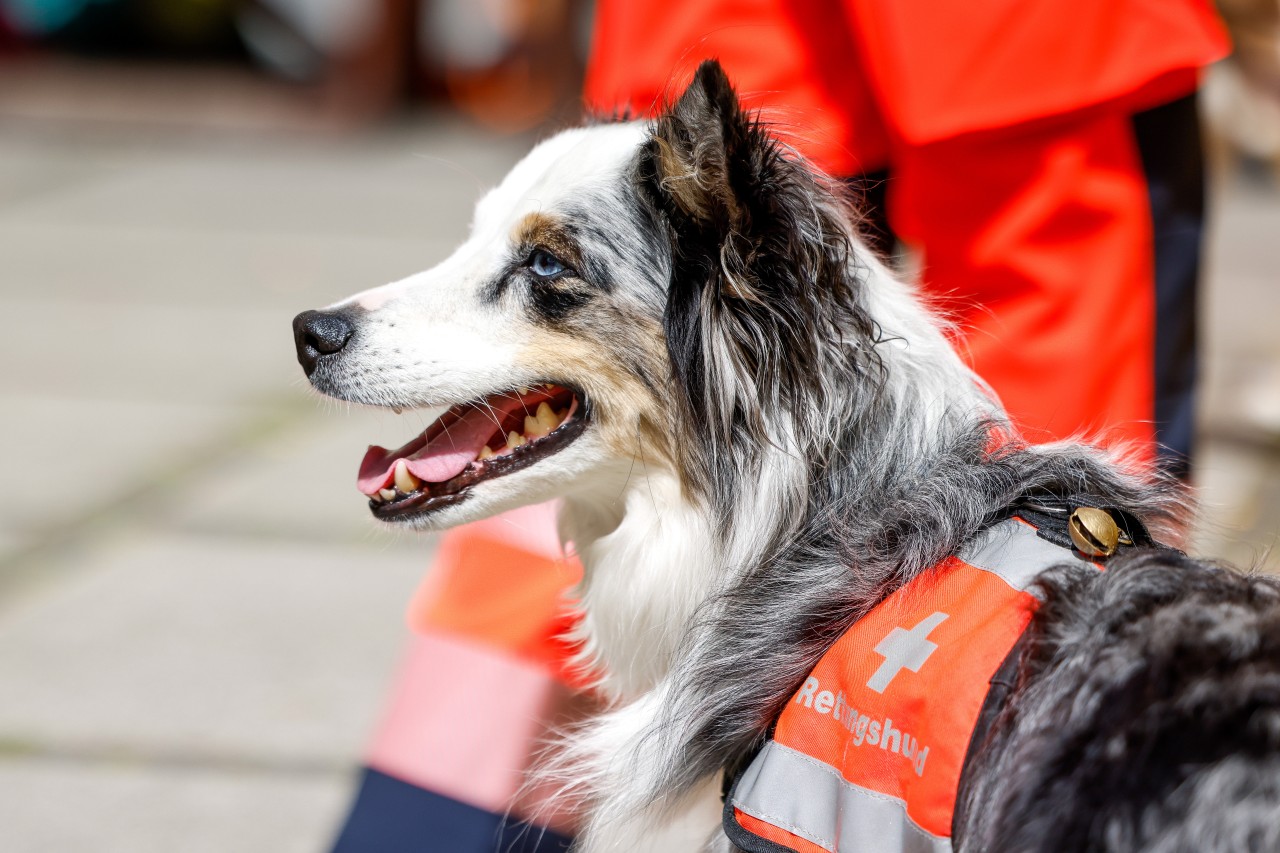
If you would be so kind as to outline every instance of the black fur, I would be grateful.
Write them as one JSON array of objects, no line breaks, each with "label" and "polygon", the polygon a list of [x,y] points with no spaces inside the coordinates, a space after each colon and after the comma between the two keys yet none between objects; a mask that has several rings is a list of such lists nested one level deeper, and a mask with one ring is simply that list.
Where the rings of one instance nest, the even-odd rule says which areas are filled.
[{"label": "black fur", "polygon": [[959,821],[961,849],[991,851],[1280,850],[1280,580],[1248,576],[1164,550],[1144,550],[1111,560],[1105,573],[1064,566],[1041,580],[1046,599],[1035,620],[1021,665],[1019,689],[993,727],[991,737],[966,770]]},{"label": "black fur", "polygon": [[[771,444],[776,435],[761,416],[763,410],[797,414],[792,426],[807,441],[814,425],[802,416],[803,401],[823,392],[821,378],[834,372],[856,382],[875,362],[876,328],[857,296],[856,268],[846,227],[838,220],[844,209],[810,204],[814,197],[827,194],[814,172],[787,155],[761,125],[742,111],[729,81],[717,62],[702,63],[691,85],[671,110],[659,119],[638,163],[640,186],[665,222],[673,258],[663,322],[677,396],[692,440],[685,462],[700,474],[692,484],[708,488],[713,505],[726,522],[735,496],[726,493],[763,460],[750,449]],[[748,380],[744,393],[722,393],[735,376]],[[861,349],[848,345],[856,340],[871,344]]]},{"label": "black fur", "polygon": [[541,319],[552,324],[561,324],[572,314],[590,302],[593,296],[590,286],[581,281],[568,279],[553,281],[543,281],[534,276],[530,276],[529,290],[531,297],[531,304]]}]

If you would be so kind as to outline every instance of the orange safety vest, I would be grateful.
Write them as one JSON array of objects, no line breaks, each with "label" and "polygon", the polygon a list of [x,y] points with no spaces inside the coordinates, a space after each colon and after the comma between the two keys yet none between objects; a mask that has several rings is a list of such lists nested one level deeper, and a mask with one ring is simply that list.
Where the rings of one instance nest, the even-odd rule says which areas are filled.
[{"label": "orange safety vest", "polygon": [[1049,567],[1083,557],[1038,537],[1036,527],[1016,517],[995,524],[965,549],[896,591],[850,628],[822,658],[779,716],[773,736],[735,781],[726,799],[725,830],[738,846],[750,851],[943,853],[950,850],[952,820],[964,761],[993,679],[1027,627],[1038,600],[1029,591],[1037,576]]}]

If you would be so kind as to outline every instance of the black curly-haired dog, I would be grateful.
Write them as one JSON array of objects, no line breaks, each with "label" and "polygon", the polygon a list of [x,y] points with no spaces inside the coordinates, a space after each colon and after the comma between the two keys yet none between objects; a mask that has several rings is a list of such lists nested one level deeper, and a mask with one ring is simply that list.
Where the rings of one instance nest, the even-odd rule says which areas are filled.
[{"label": "black curly-haired dog", "polygon": [[[954,352],[944,324],[862,244],[841,195],[742,110],[719,65],[707,63],[673,107],[653,121],[609,123],[564,132],[540,144],[478,205],[471,238],[440,266],[294,321],[299,358],[316,389],[341,399],[394,408],[449,406],[427,430],[397,450],[370,448],[358,481],[375,518],[437,530],[524,504],[562,498],[561,530],[584,564],[579,635],[584,664],[595,669],[609,710],[570,735],[550,774],[586,811],[578,849],[677,852],[729,848],[722,826],[722,779],[768,742],[780,715],[832,645],[901,587],[980,541],[1027,501],[1056,510],[1089,504],[1172,542],[1186,498],[1175,484],[1152,478],[1080,443],[1028,446],[1014,435],[999,404]],[[1156,548],[1133,547],[1110,559],[1101,574],[1062,546],[1060,567],[1042,582],[1043,605],[1010,662],[992,713],[967,754],[950,840],[932,835],[922,850],[1280,850],[1280,587]],[[803,785],[790,792],[803,808],[821,795]]]},{"label": "black curly-haired dog", "polygon": [[1143,549],[1111,560],[1104,574],[1068,566],[1042,578],[1046,598],[1034,621],[1011,699],[992,727],[990,740],[967,767],[957,828],[965,850],[1024,850],[1280,851],[1280,583],[1273,577],[1246,575],[1162,549]]}]

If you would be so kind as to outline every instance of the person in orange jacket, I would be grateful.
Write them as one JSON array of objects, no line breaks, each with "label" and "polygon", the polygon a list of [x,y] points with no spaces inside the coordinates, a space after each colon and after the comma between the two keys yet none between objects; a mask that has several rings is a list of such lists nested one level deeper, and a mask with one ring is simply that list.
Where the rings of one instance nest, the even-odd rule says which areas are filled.
[{"label": "person in orange jacket", "polygon": [[[956,318],[962,346],[1028,437],[1036,441],[1081,434],[1131,442],[1143,455],[1184,474],[1191,454],[1196,297],[1204,198],[1195,97],[1199,69],[1227,53],[1227,41],[1205,0],[984,0],[966,5],[930,0],[690,0],[677,4],[631,0],[599,0],[585,93],[594,112],[651,115],[681,90],[702,58],[719,58],[741,94],[797,151],[831,174],[854,181],[865,192],[870,233],[889,250],[895,237],[919,253],[923,289]],[[523,800],[505,812],[548,724],[580,711],[559,630],[566,618],[564,591],[579,569],[558,557],[548,509],[502,517],[450,533],[409,615],[418,638],[371,752],[358,798],[335,846],[337,852],[560,850],[568,845],[572,823],[564,816],[529,827],[536,804]]]},{"label": "person in orange jacket", "polygon": [[701,58],[719,57],[742,97],[802,154],[833,176],[858,179],[872,188],[872,216],[922,255],[922,287],[956,318],[973,366],[990,382],[1029,437],[1041,440],[1078,434],[1128,440],[1149,455],[1158,440],[1163,463],[1183,474],[1191,453],[1195,359],[1195,299],[1203,202],[1200,144],[1194,98],[1200,68],[1229,50],[1224,33],[1205,0],[1079,0],[1028,4],[1015,0],[957,4],[928,0],[808,0],[701,0],[678,5],[600,0],[586,86],[588,104],[606,114],[623,107],[647,115],[687,83]]}]

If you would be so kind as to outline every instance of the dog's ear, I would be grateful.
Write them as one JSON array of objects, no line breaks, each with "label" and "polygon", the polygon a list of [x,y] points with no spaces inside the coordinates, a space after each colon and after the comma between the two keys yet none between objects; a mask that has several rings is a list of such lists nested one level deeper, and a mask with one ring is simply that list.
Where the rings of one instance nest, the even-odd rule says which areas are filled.
[{"label": "dog's ear", "polygon": [[732,85],[719,63],[710,59],[699,66],[689,86],[672,108],[657,120],[649,146],[651,177],[668,212],[680,225],[710,232],[707,237],[722,237],[740,224],[744,212],[737,197],[752,193],[774,155],[773,144],[742,109]]},{"label": "dog's ear", "polygon": [[[858,304],[847,213],[820,176],[781,146],[753,116],[744,111],[720,64],[710,60],[701,64],[686,92],[656,121],[639,160],[639,182],[667,228],[672,248],[672,271],[663,323],[675,382],[706,464],[717,469],[729,456],[727,448],[779,441],[779,427],[791,433],[785,443],[800,447],[817,426],[823,379],[839,369],[848,377],[850,352],[858,346],[855,338],[871,337],[873,326]],[[714,481],[722,479],[713,471],[704,471]]]}]

